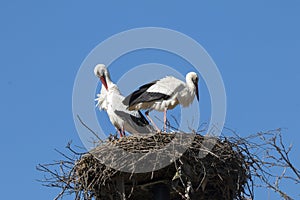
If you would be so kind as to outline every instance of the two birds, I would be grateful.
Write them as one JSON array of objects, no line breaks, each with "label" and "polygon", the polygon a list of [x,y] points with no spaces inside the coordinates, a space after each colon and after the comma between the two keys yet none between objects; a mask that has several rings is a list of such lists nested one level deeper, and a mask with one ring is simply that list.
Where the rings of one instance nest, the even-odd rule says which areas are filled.
[{"label": "two birds", "polygon": [[[134,135],[146,133],[146,134],[155,132],[160,130],[149,116],[149,112],[153,110],[164,112],[164,130],[166,130],[167,110],[172,109],[180,104],[184,107],[188,106],[193,102],[195,95],[198,101],[199,100],[198,85],[198,75],[194,72],[189,72],[186,76],[186,83],[174,77],[170,76],[145,84],[135,91],[126,97],[122,96],[116,84],[111,81],[109,72],[104,64],[98,64],[94,69],[95,75],[99,78],[102,83],[101,93],[97,95],[97,105],[100,110],[106,110],[107,113],[111,122],[115,126],[121,137],[125,135],[125,130]],[[147,120],[139,110],[146,110],[145,114],[153,126],[151,126]]]}]

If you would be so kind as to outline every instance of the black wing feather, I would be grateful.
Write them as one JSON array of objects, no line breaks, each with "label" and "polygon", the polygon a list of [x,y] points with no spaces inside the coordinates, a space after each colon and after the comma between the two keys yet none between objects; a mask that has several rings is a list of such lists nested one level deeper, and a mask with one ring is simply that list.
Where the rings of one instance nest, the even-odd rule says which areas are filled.
[{"label": "black wing feather", "polygon": [[170,98],[170,96],[162,93],[152,92],[146,92],[142,94],[139,97],[134,100],[130,106],[140,103],[145,102],[150,102],[158,100],[163,100],[161,99],[165,100]]},{"label": "black wing feather", "polygon": [[157,82],[157,80],[143,85],[138,89],[129,95],[123,100],[123,104],[129,106],[131,105],[133,100],[137,98],[149,88]]},{"label": "black wing feather", "polygon": [[170,96],[162,93],[154,92],[146,92],[149,88],[157,82],[157,80],[150,83],[148,83],[140,87],[140,88],[129,95],[123,100],[123,104],[129,106],[129,107],[138,103],[145,102],[150,102],[152,101],[164,99],[165,100],[169,98],[170,98]]},{"label": "black wing feather", "polygon": [[[130,117],[135,124],[135,125],[145,127],[143,126],[149,125],[149,123],[142,113],[139,110],[138,112],[140,115],[140,117],[138,117],[131,115],[128,113],[121,111],[117,110],[114,112],[124,120],[128,119],[129,115]],[[130,123],[129,120],[128,123]]]}]

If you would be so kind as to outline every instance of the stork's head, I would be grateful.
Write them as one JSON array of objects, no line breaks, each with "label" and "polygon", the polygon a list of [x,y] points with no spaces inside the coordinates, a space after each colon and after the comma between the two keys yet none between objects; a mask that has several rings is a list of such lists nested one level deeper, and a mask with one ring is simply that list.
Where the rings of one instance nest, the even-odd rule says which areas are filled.
[{"label": "stork's head", "polygon": [[105,65],[103,64],[97,64],[94,69],[94,73],[96,77],[97,76],[99,79],[100,77],[100,80],[105,88],[107,89],[105,90],[108,90],[107,81],[108,78],[110,78],[109,75],[108,71]]},{"label": "stork's head", "polygon": [[186,76],[186,80],[188,84],[189,83],[193,84],[194,88],[195,88],[195,92],[197,100],[199,101],[199,96],[198,87],[198,83],[199,79],[197,73],[193,72],[189,72]]}]

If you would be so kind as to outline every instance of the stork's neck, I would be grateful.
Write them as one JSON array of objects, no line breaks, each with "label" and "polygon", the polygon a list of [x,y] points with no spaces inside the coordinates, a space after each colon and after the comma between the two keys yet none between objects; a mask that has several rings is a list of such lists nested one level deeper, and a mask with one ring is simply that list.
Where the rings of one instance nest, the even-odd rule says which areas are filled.
[{"label": "stork's neck", "polygon": [[109,93],[121,94],[116,84],[113,83],[108,86],[109,88]]},{"label": "stork's neck", "polygon": [[195,85],[191,79],[187,78],[186,81],[187,88],[191,91],[194,91],[195,89]]},{"label": "stork's neck", "polygon": [[108,88],[114,84],[111,80],[109,74],[107,74],[109,73],[105,74],[105,77]]},{"label": "stork's neck", "polygon": [[195,86],[192,81],[187,79],[186,81],[186,85],[185,86],[178,95],[177,98],[178,99],[180,104],[184,107],[186,107],[190,105],[193,101],[195,94]]},{"label": "stork's neck", "polygon": [[120,92],[117,86],[117,85],[112,82],[108,73],[104,76],[106,77],[106,81],[109,91],[109,93],[115,93],[120,94]]}]

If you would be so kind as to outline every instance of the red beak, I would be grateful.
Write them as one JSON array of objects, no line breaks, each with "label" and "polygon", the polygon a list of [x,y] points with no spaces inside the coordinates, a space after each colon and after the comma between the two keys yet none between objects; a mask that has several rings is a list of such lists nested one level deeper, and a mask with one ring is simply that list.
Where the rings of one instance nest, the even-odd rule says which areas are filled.
[{"label": "red beak", "polygon": [[101,76],[100,78],[100,82],[101,81],[103,85],[106,89],[108,92],[108,88],[106,80],[104,76]]}]

